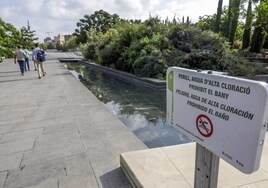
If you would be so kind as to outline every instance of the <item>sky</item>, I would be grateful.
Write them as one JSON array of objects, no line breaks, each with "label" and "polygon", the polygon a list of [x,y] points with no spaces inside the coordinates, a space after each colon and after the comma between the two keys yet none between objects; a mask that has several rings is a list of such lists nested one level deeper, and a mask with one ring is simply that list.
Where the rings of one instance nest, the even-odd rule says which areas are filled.
[{"label": "sky", "polygon": [[[148,18],[150,13],[153,16],[157,16],[164,20],[167,16],[170,20],[174,17],[181,19],[183,15],[185,18],[189,16],[192,22],[198,21],[199,16],[216,14],[217,8],[218,0],[0,0],[0,16],[5,22],[10,23],[18,29],[26,25],[28,20],[32,30],[34,30],[41,43],[45,37],[53,37],[59,34],[72,34],[77,27],[76,24],[85,15],[90,15],[101,9],[111,14],[118,14],[120,18],[131,19],[139,19],[144,20]],[[227,4],[227,1],[225,0],[223,4]]]}]

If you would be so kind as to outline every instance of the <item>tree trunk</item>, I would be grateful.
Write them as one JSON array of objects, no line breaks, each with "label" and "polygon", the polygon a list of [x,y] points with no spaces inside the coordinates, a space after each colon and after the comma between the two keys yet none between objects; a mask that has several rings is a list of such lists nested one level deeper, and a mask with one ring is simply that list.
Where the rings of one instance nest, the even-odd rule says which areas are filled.
[{"label": "tree trunk", "polygon": [[250,37],[252,22],[253,17],[252,12],[252,0],[249,0],[248,5],[247,11],[246,20],[243,36],[243,40],[242,49],[245,49],[249,47],[250,41]]},{"label": "tree trunk", "polygon": [[218,3],[217,13],[216,18],[214,31],[217,33],[219,33],[220,29],[221,18],[222,12],[222,8],[223,0],[219,0]]},{"label": "tree trunk", "polygon": [[[250,50],[251,52],[260,53],[264,43],[266,37],[267,21],[265,18],[267,18],[267,12],[265,9],[261,11],[260,9],[258,12],[258,14],[253,35],[252,37]],[[267,3],[268,1],[268,0],[261,0],[258,8],[266,4],[261,4],[263,3]]]},{"label": "tree trunk", "polygon": [[237,27],[239,15],[240,10],[240,6],[241,0],[233,0],[232,10],[231,10],[233,17],[231,19],[230,27],[228,35],[228,38],[231,45],[233,45],[235,37],[235,35]]},{"label": "tree trunk", "polygon": [[224,35],[227,39],[229,35],[230,26],[232,17],[233,17],[232,14],[232,10],[231,12],[233,4],[233,0],[229,0],[228,11],[227,23],[226,24],[227,26],[224,32]]},{"label": "tree trunk", "polygon": [[260,53],[265,40],[266,35],[262,26],[258,26],[260,27],[256,27],[253,34],[252,39],[251,46],[250,50],[251,52]]}]

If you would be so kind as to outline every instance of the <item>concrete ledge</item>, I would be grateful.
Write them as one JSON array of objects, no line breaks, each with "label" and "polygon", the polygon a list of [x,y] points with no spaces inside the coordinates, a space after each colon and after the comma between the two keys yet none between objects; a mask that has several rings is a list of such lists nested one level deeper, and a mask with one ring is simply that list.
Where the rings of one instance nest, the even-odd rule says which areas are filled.
[{"label": "concrete ledge", "polygon": [[69,57],[71,58],[58,58],[59,61],[63,63],[66,63],[69,62],[67,63],[72,62],[77,62],[81,61],[81,58],[75,58]]},{"label": "concrete ledge", "polygon": [[[166,82],[165,80],[161,80],[150,78],[142,78],[129,73],[117,70],[107,67],[85,61],[79,61],[78,63],[85,65],[85,66],[93,68],[98,70],[106,74],[110,75],[114,77],[121,78],[119,79],[125,80],[132,83],[142,85],[146,87],[160,91],[165,91],[166,89]],[[69,59],[64,59],[67,60],[70,62]],[[68,61],[64,61],[66,62]]]},{"label": "concrete ledge", "polygon": [[[153,188],[171,188],[178,187],[189,188],[194,186],[195,151],[195,143],[188,143],[190,144],[185,144],[166,147],[123,153],[120,156],[120,163],[121,167],[130,181],[133,187]],[[224,161],[220,160],[218,187],[225,188],[232,188],[236,187],[249,188],[268,188],[268,140],[266,138],[262,155],[260,168],[257,172],[250,174],[244,174],[233,167]]]}]

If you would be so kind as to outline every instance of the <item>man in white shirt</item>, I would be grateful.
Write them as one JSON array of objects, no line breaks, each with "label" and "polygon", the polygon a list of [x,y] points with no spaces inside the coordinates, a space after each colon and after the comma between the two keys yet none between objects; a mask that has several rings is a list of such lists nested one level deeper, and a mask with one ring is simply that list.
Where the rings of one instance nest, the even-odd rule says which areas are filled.
[{"label": "man in white shirt", "polygon": [[25,66],[25,61],[26,55],[24,51],[22,50],[20,45],[19,44],[18,48],[14,54],[14,63],[16,64],[17,61],[20,67],[21,75],[24,76]]}]

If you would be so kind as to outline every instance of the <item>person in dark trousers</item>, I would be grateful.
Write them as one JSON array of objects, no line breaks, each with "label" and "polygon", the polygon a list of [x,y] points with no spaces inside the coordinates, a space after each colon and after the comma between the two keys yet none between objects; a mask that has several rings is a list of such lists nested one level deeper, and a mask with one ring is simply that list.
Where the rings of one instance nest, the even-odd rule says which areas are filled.
[{"label": "person in dark trousers", "polygon": [[24,51],[22,50],[20,45],[18,45],[18,47],[15,53],[14,54],[14,63],[16,64],[17,61],[20,67],[21,75],[24,76],[25,66],[25,61],[26,55]]},{"label": "person in dark trousers", "polygon": [[30,67],[29,62],[30,54],[29,50],[28,50],[24,47],[22,47],[22,48],[26,55],[25,62],[25,70],[26,72],[28,68],[28,71],[30,71]]}]

